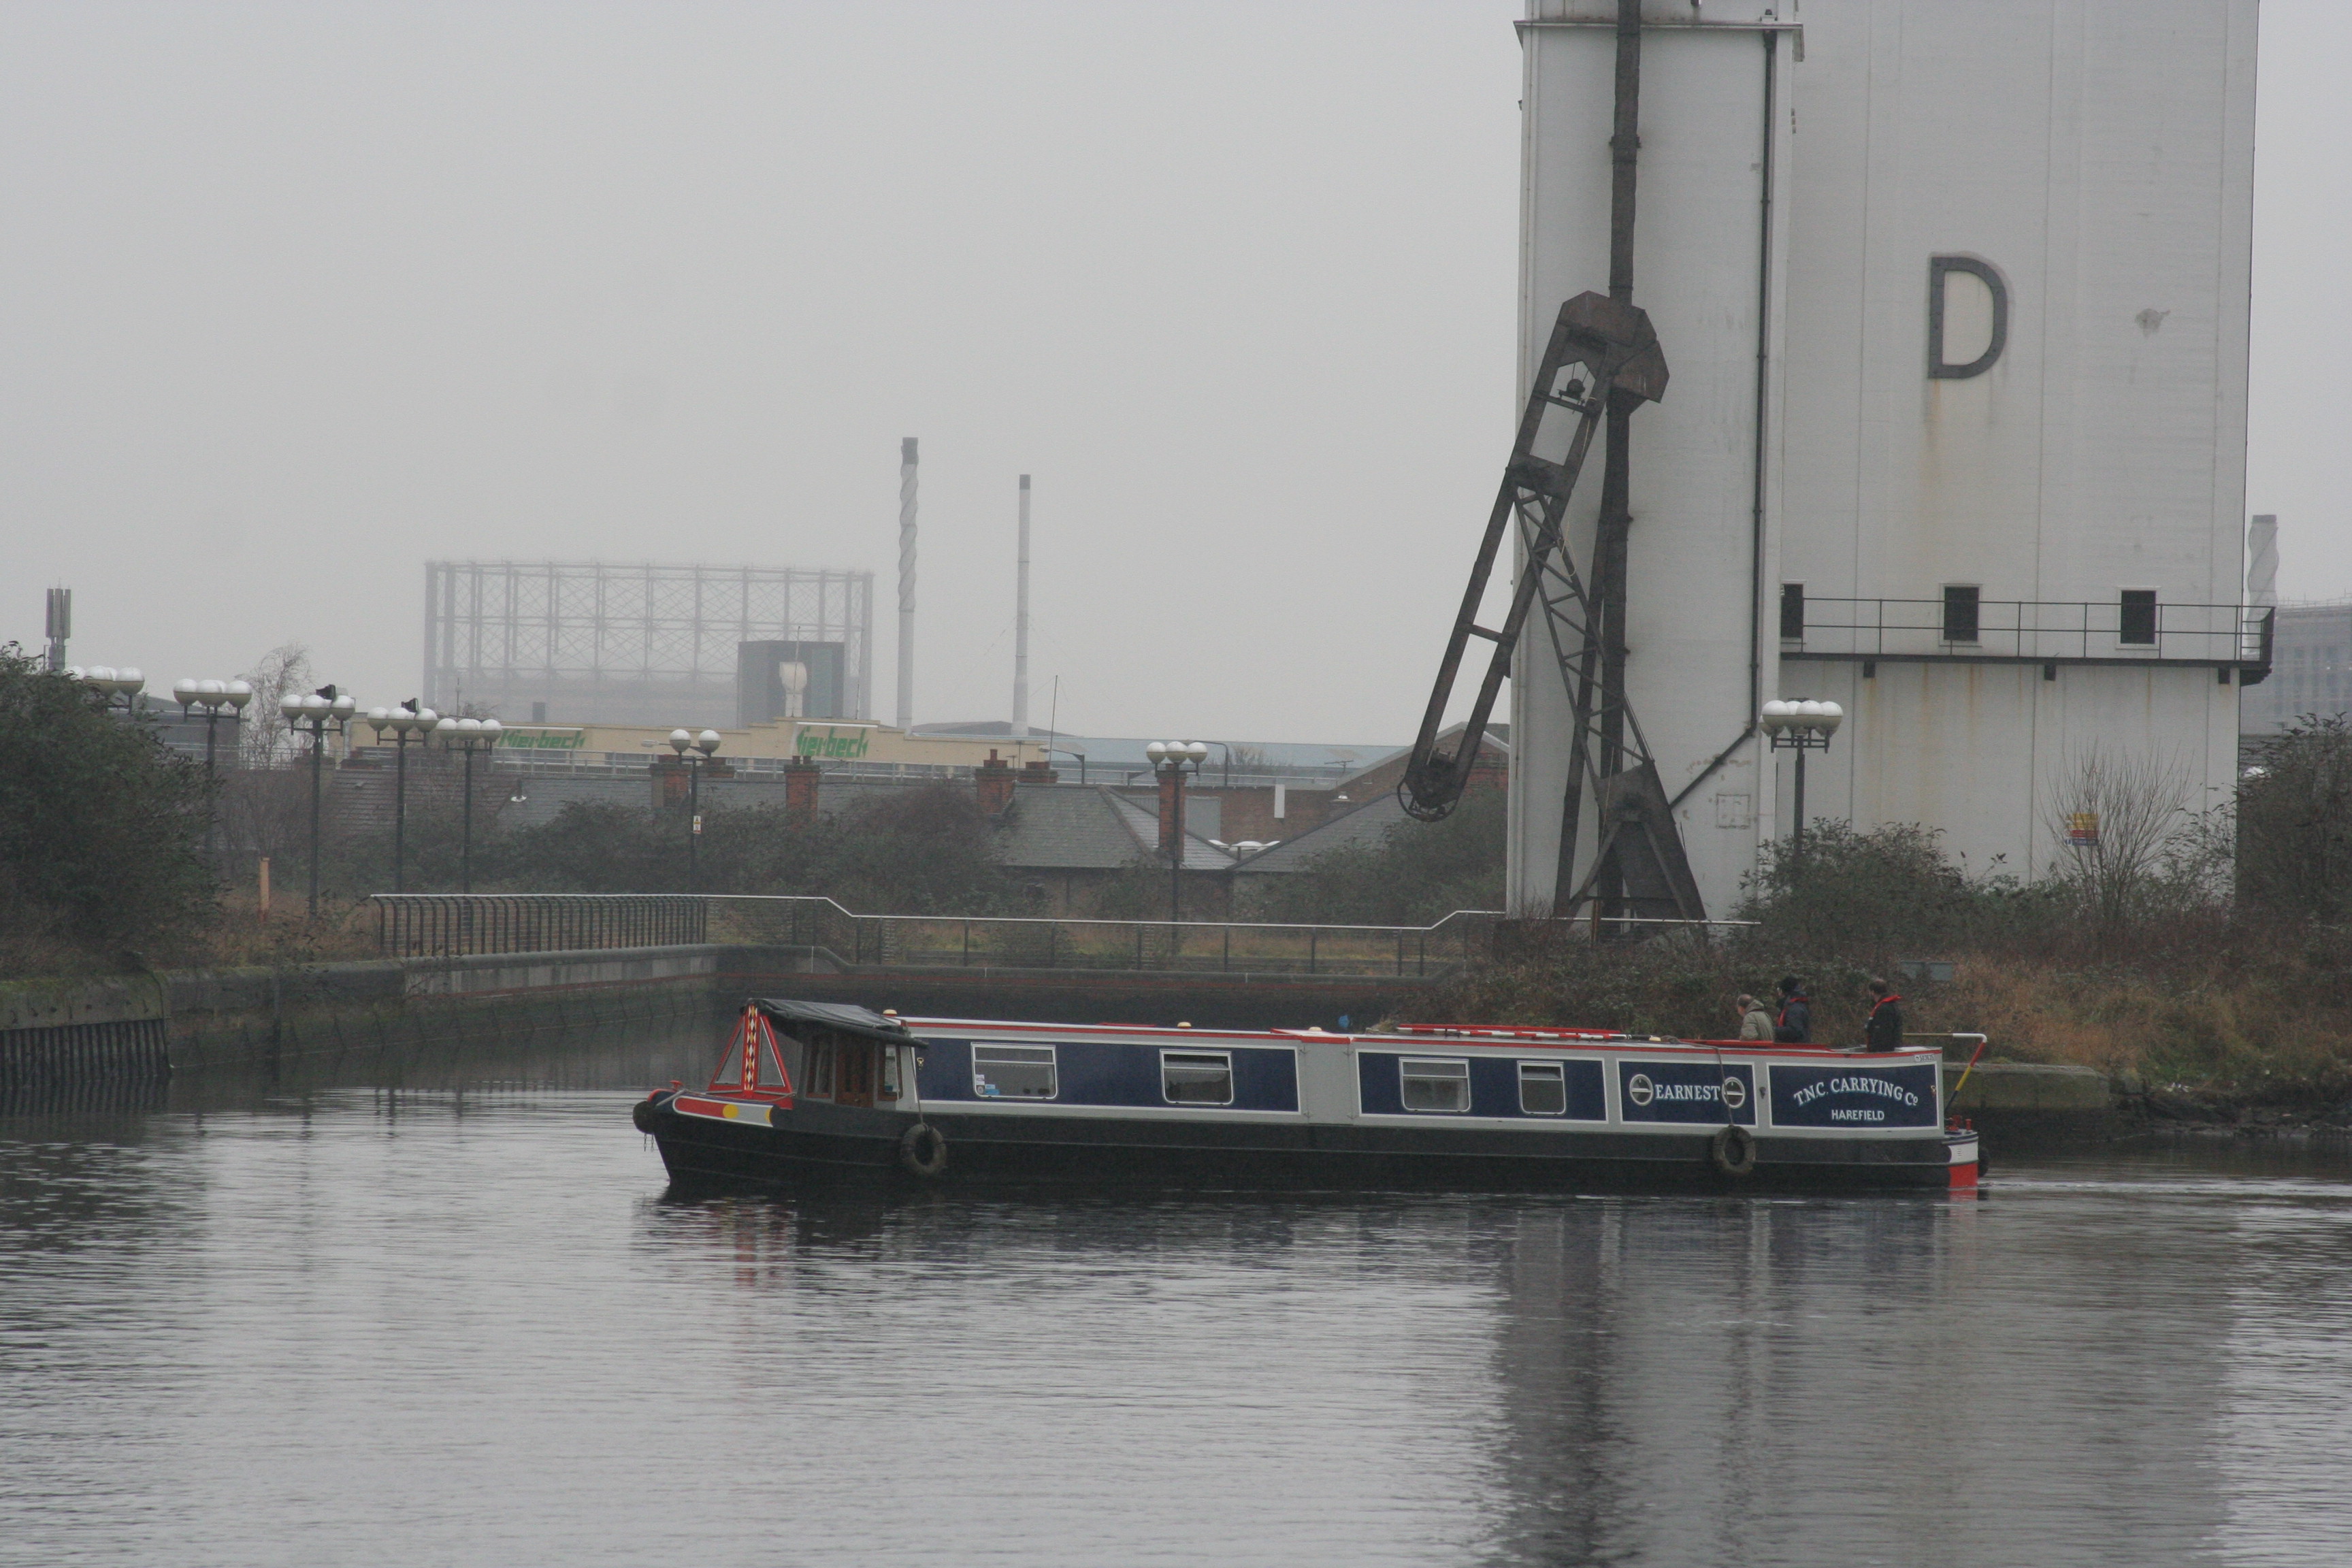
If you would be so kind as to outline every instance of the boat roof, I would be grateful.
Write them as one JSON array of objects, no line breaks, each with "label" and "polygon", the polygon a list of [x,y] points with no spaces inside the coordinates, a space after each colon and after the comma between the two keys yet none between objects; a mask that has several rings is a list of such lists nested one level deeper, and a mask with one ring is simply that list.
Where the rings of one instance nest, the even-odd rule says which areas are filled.
[{"label": "boat roof", "polygon": [[[1752,1040],[1692,1039],[1576,1027],[1464,1024],[1395,1024],[1376,1032],[1339,1033],[1320,1028],[1254,1030],[1106,1023],[1090,1024],[926,1016],[900,1019],[908,1032],[919,1036],[996,1032],[1094,1037],[1158,1037],[1167,1040],[1250,1040],[1288,1043],[1301,1040],[1430,1047],[1441,1044],[1546,1048],[1607,1047],[1664,1050],[1843,1058],[1855,1054],[1861,1047]],[[1902,1046],[1895,1054],[1941,1053],[1940,1041]]]},{"label": "boat roof", "polygon": [[810,1024],[839,1032],[895,1044],[906,1042],[908,1034],[903,1021],[856,1005],[818,1002],[782,998],[752,998],[750,1003],[773,1022]]}]

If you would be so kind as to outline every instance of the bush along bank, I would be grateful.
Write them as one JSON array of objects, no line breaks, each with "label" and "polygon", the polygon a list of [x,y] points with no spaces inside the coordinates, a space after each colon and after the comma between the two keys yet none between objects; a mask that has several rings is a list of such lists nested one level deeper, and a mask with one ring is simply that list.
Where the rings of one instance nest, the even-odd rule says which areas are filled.
[{"label": "bush along bank", "polygon": [[[2316,954],[2271,954],[2265,963],[2218,954],[2194,970],[2183,963],[2073,964],[1997,951],[1939,954],[1952,967],[1949,980],[1927,980],[1894,973],[1909,1034],[1981,1032],[1989,1037],[1986,1061],[2093,1067],[2115,1082],[2124,1110],[2151,1128],[2352,1131],[2352,966]],[[1743,992],[1769,999],[1780,976],[1801,976],[1811,1001],[1817,1043],[1860,1045],[1869,978],[1895,966],[1765,950],[1748,942],[1705,947],[1662,942],[1622,948],[1571,946],[1477,965],[1441,983],[1412,1021],[1465,1021],[1593,1026],[1687,1038],[1736,1037],[1735,998]]]},{"label": "bush along bank", "polygon": [[[1944,853],[1933,831],[1899,824],[1864,832],[1828,822],[1814,826],[1801,862],[1785,844],[1769,846],[1737,914],[1754,924],[1709,942],[1678,935],[1598,948],[1548,921],[1507,928],[1492,961],[1452,978],[1428,1002],[1429,1018],[1592,1026],[1695,1038],[1736,1034],[1735,997],[1744,991],[1769,999],[1784,974],[1805,981],[1820,1043],[1859,1043],[1870,977],[1885,976],[1905,997],[1906,1029],[1920,1033],[1983,1031],[1990,1061],[2083,1065],[2107,1074],[2154,1125],[2324,1129],[2352,1124],[2352,931],[2277,877],[2252,889],[2234,885],[2231,861],[2277,863],[2276,824],[2250,826],[2265,843],[2249,850],[2230,823],[2181,811],[2129,854],[2112,844],[2028,884],[1995,869],[1978,873]],[[2340,748],[2352,779],[2352,742],[2330,732],[2302,746]],[[2111,797],[2125,792],[2108,775],[2093,781]],[[2127,815],[2105,798],[2109,821]]]}]

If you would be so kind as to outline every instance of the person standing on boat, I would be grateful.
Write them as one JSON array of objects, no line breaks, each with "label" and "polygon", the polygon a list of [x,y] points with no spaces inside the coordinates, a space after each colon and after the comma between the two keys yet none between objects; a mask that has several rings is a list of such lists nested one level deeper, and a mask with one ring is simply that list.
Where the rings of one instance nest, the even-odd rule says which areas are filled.
[{"label": "person standing on boat", "polygon": [[1865,1049],[1871,1052],[1892,1052],[1902,1047],[1903,1019],[1899,995],[1894,994],[1887,981],[1874,977],[1867,983],[1872,1006],[1865,1026]]},{"label": "person standing on boat", "polygon": [[1782,978],[1778,987],[1780,1004],[1772,1036],[1775,1042],[1802,1044],[1811,1043],[1811,1019],[1810,1004],[1801,978],[1792,975]]},{"label": "person standing on boat", "polygon": [[1739,1039],[1761,1041],[1773,1039],[1774,1023],[1772,1016],[1755,996],[1742,993],[1737,999],[1737,1009],[1740,1017]]}]

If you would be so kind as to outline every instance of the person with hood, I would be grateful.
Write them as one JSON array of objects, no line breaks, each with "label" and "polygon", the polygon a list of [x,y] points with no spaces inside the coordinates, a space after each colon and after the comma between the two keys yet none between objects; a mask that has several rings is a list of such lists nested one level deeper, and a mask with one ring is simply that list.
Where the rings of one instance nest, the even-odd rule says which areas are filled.
[{"label": "person with hood", "polygon": [[1900,1048],[1903,1037],[1903,1018],[1899,995],[1894,994],[1887,980],[1873,977],[1867,984],[1872,1005],[1865,1026],[1865,1050],[1872,1052],[1890,1052]]},{"label": "person with hood", "polygon": [[1740,1018],[1739,1040],[1767,1041],[1773,1038],[1774,1022],[1772,1016],[1754,995],[1741,993],[1737,999],[1737,1010]]},{"label": "person with hood", "polygon": [[1792,975],[1782,978],[1778,987],[1780,1003],[1772,1037],[1778,1043],[1807,1044],[1811,1042],[1811,1021],[1810,1004],[1801,978]]}]

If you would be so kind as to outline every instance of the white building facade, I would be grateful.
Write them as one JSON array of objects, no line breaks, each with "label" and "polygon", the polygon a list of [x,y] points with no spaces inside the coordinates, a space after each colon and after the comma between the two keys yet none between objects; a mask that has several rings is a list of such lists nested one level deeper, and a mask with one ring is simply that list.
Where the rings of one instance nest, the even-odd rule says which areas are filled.
[{"label": "white building facade", "polygon": [[[1972,865],[2037,875],[2058,850],[2052,828],[2068,780],[2093,752],[2154,757],[2179,771],[2198,804],[2220,804],[2234,786],[2240,684],[2262,656],[2241,603],[2256,3],[2251,0],[1649,0],[1644,8],[1633,300],[1654,322],[1673,376],[1665,399],[1633,417],[1627,684],[1710,915],[1727,914],[1763,841],[1791,830],[1790,766],[1751,726],[1760,699],[1833,699],[1850,716],[1828,752],[1809,761],[1808,817],[1930,826]],[[1531,365],[1562,300],[1607,279],[1616,0],[1533,0],[1525,44],[1521,357]],[[1523,910],[1552,904],[1570,721],[1552,653],[1529,642],[1515,669],[1511,900]],[[1570,525],[1579,560],[1589,560],[1599,485],[1588,477]]]}]

